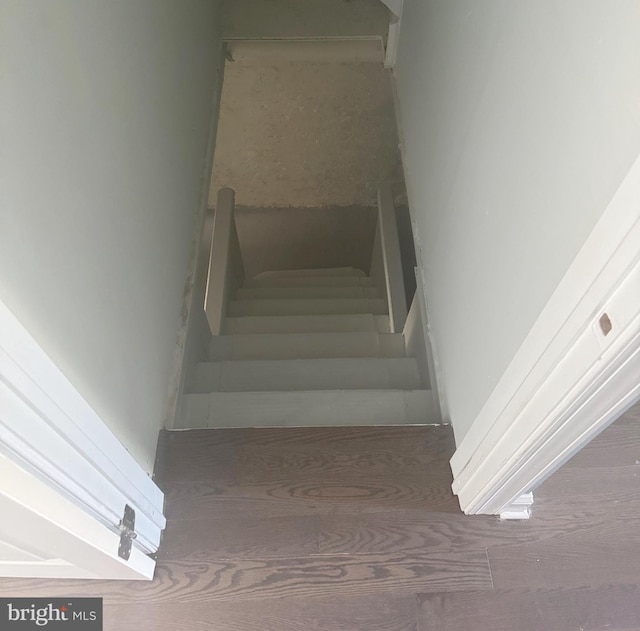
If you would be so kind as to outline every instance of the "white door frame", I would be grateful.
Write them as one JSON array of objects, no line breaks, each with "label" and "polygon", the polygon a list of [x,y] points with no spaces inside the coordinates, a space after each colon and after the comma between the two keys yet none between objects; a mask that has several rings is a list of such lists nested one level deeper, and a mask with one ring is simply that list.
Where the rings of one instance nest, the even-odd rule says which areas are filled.
[{"label": "white door frame", "polygon": [[[158,550],[161,532],[167,524],[163,514],[164,495],[94,411],[2,301],[0,301],[0,454],[57,494],[61,501],[77,508],[114,539],[119,541],[119,524],[127,504],[135,510],[135,551],[122,577],[131,578],[131,567],[137,562],[142,576],[153,572],[153,561],[144,555]],[[19,492],[5,483],[2,490],[9,497]]]},{"label": "white door frame", "polygon": [[640,158],[635,162],[605,211],[536,322],[451,460],[454,477],[453,490],[459,497],[461,507],[467,514],[500,514],[508,518],[527,518],[533,498],[531,492],[590,440],[640,398]]}]

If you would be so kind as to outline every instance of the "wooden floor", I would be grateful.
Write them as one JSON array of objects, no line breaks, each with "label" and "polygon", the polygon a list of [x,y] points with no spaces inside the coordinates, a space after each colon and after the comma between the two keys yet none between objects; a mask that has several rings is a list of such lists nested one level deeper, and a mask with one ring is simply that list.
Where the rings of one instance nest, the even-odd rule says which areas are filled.
[{"label": "wooden floor", "polygon": [[449,427],[246,430],[208,430],[166,433],[158,478],[167,494],[168,526],[161,550],[156,579],[151,583],[1,580],[1,595],[100,595],[105,597],[105,630],[218,631],[489,631],[640,630],[640,408],[636,406],[537,490],[534,518],[527,522],[502,523],[494,517],[464,517],[450,491],[448,460],[454,448]]}]

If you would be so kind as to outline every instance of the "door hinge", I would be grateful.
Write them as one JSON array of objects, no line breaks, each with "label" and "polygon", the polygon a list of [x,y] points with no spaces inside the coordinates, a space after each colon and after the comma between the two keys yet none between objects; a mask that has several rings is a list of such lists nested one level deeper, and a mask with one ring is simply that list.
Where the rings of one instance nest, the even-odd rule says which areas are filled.
[{"label": "door hinge", "polygon": [[118,525],[118,528],[121,532],[118,550],[118,556],[124,560],[128,560],[130,556],[132,547],[132,542],[138,536],[135,532],[135,511],[129,504],[125,505],[123,517]]}]

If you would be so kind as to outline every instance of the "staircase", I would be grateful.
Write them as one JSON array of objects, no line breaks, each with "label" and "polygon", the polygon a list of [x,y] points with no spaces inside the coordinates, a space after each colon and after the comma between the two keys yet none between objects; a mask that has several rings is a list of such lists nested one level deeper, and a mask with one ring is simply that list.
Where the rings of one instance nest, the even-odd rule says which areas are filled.
[{"label": "staircase", "polygon": [[386,299],[381,298],[372,280],[360,270],[351,268],[265,272],[245,282],[230,296],[222,326],[222,335],[212,336],[207,359],[197,365],[184,399],[181,425],[191,428],[389,425],[438,423],[433,391],[422,388],[416,359],[406,356],[404,336],[400,333],[391,333]]}]

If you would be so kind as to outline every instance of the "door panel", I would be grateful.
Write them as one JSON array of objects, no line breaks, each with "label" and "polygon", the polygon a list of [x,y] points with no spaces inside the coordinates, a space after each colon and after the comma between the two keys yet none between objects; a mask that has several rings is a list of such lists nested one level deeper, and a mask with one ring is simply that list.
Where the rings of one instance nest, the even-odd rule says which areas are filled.
[{"label": "door panel", "polygon": [[[148,555],[157,550],[166,521],[163,514],[164,495],[78,392],[0,300],[0,516],[0,575],[90,578],[152,578],[155,563]],[[133,547],[128,561],[119,558],[120,524],[126,505],[133,509],[135,516]]]},{"label": "door panel", "polygon": [[0,454],[0,572],[0,576],[16,577],[101,578],[152,579],[155,562],[138,549],[133,548],[128,562],[118,557],[119,536],[53,488],[6,456]]}]

